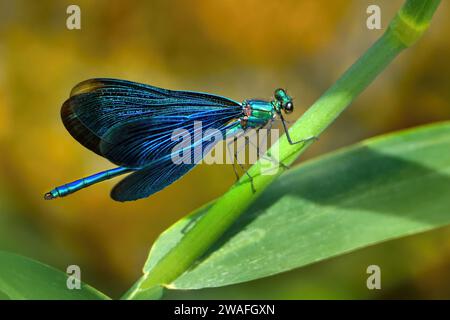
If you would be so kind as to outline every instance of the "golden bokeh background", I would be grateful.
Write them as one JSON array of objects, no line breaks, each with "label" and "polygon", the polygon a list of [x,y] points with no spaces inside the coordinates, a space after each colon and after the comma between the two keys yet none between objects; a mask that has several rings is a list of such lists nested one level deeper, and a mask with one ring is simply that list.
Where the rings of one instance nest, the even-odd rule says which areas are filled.
[{"label": "golden bokeh background", "polygon": [[[112,167],[110,163],[82,147],[66,132],[59,117],[60,106],[76,83],[92,77],[116,77],[169,88],[202,91],[223,95],[240,101],[246,98],[270,98],[275,88],[284,86],[295,99],[296,110],[289,118],[294,121],[335,81],[340,74],[380,36],[402,1],[287,0],[143,1],[62,1],[0,0],[0,250],[8,250],[37,259],[63,270],[70,264],[78,264],[82,270],[82,280],[117,298],[138,278],[149,249],[158,234],[187,213],[225,192],[235,180],[232,170],[228,165],[200,166],[182,179],[154,196],[136,202],[118,203],[109,199],[109,191],[118,179],[96,185],[64,199],[44,202],[42,194],[57,185]],[[450,228],[443,229],[390,242],[269,278],[224,288],[168,293],[168,298],[440,298],[450,298]],[[450,3],[444,0],[436,14],[430,29],[419,43],[401,55],[325,133],[302,158],[310,158],[375,135],[430,122],[450,119],[450,18]],[[383,273],[383,290],[376,292],[365,289],[366,266],[379,263]],[[366,25],[366,9],[369,4],[378,4],[382,10],[382,30],[367,30]],[[66,6],[76,3],[81,9],[81,30],[66,29]]]}]

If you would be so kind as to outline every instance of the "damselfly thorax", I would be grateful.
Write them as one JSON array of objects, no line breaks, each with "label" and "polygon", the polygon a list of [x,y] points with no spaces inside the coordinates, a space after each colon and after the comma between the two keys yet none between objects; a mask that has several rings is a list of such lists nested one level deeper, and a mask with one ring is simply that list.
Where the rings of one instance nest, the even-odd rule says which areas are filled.
[{"label": "damselfly thorax", "polygon": [[[235,124],[234,130],[237,131],[242,129],[245,130],[253,128],[254,129],[262,128],[277,117],[277,115],[281,115],[281,112],[290,113],[293,111],[293,105],[292,98],[288,95],[284,89],[276,89],[274,96],[274,100],[269,101],[258,99],[254,99],[244,100],[242,103],[242,115]],[[227,135],[231,137],[234,133],[233,131]]]}]

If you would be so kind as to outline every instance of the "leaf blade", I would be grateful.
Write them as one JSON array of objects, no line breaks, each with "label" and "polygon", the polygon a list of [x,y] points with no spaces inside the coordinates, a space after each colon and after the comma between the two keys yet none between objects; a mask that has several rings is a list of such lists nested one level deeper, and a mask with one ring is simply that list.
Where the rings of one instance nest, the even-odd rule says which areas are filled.
[{"label": "leaf blade", "polygon": [[66,285],[67,276],[66,274],[51,267],[34,260],[8,252],[0,251],[0,291],[10,299],[37,299],[76,300],[109,299],[107,296],[86,284],[81,283],[81,289],[77,289],[69,290]]},{"label": "leaf blade", "polygon": [[[173,289],[196,289],[221,286],[248,281],[286,271],[384,241],[436,228],[450,223],[450,166],[450,121],[379,137],[305,163],[284,175],[265,191],[260,200],[253,204],[214,247],[188,270],[167,287]],[[196,219],[208,210],[204,207],[180,221],[163,233],[154,246],[144,269],[147,274],[161,257],[182,238],[187,226],[195,223]]]}]

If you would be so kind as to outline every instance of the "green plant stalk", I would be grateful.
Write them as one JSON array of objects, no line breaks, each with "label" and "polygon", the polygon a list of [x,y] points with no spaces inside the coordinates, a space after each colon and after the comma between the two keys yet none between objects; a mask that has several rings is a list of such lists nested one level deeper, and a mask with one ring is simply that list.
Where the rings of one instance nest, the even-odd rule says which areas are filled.
[{"label": "green plant stalk", "polygon": [[[336,83],[325,92],[289,130],[290,135],[294,141],[304,138],[314,136],[318,137],[339,115],[387,66],[398,54],[415,43],[422,35],[428,27],[433,14],[439,5],[440,0],[408,0],[396,15],[381,38],[368,49],[341,77]],[[191,266],[231,225],[257,197],[281,172],[274,175],[261,175],[261,160],[249,169],[248,173],[253,177],[253,182],[257,191],[254,195],[251,190],[248,177],[244,175],[233,187],[212,206],[206,215],[201,218],[179,243],[131,288],[124,298],[133,298],[138,290],[144,290],[161,285],[170,287],[171,283]],[[287,165],[292,164],[295,160],[311,143],[290,145],[284,135],[272,147],[269,151],[278,150],[279,160]]]}]

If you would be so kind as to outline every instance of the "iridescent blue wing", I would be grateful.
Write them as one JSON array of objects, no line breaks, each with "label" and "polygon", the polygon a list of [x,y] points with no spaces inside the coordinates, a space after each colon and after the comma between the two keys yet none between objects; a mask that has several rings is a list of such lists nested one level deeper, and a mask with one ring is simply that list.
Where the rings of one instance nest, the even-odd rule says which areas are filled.
[{"label": "iridescent blue wing", "polygon": [[65,101],[61,109],[61,114],[62,120],[66,128],[72,136],[84,146],[100,155],[99,144],[104,133],[116,124],[132,119],[141,117],[152,114],[151,108],[146,107],[145,103],[149,103],[153,100],[156,101],[163,98],[166,94],[166,90],[127,81],[111,79],[92,79],[81,82],[72,89],[69,99]]},{"label": "iridescent blue wing", "polygon": [[203,93],[184,91],[174,91],[128,81],[113,79],[92,79],[83,82],[74,87],[71,93],[71,97],[62,105],[61,114],[64,125],[73,137],[87,148],[117,164],[129,167],[141,167],[158,157],[165,157],[171,148],[169,144],[171,135],[174,129],[181,128],[192,130],[193,121],[202,121],[204,128],[224,128],[228,122],[240,116],[242,108],[239,103],[223,97]]},{"label": "iridescent blue wing", "polygon": [[182,156],[175,161],[169,156],[160,159],[129,175],[119,182],[111,191],[111,197],[117,201],[127,201],[136,200],[147,197],[165,188],[174,182],[194,168],[196,164],[193,160],[195,159],[198,152],[200,152],[204,155],[210,151],[217,141],[201,141],[203,147],[199,149],[193,147],[184,151]]},{"label": "iridescent blue wing", "polygon": [[100,150],[101,154],[114,163],[123,166],[139,168],[143,167],[147,164],[171,155],[173,148],[181,142],[175,136],[171,137],[173,133],[180,133],[179,129],[183,129],[185,133],[189,134],[189,138],[192,144],[200,144],[205,137],[205,131],[209,129],[217,129],[224,138],[227,127],[229,127],[230,121],[236,117],[236,113],[229,113],[224,110],[219,113],[214,110],[202,110],[202,112],[193,112],[188,115],[177,114],[170,114],[156,115],[152,117],[145,117],[141,119],[137,119],[122,123],[112,128],[104,134],[100,143]]},{"label": "iridescent blue wing", "polygon": [[136,200],[147,197],[163,189],[177,180],[192,169],[195,165],[195,163],[187,164],[175,164],[169,157],[163,161],[159,161],[154,164],[144,168],[129,175],[122,180],[112,189],[111,194],[112,199],[119,201],[127,201]]}]

